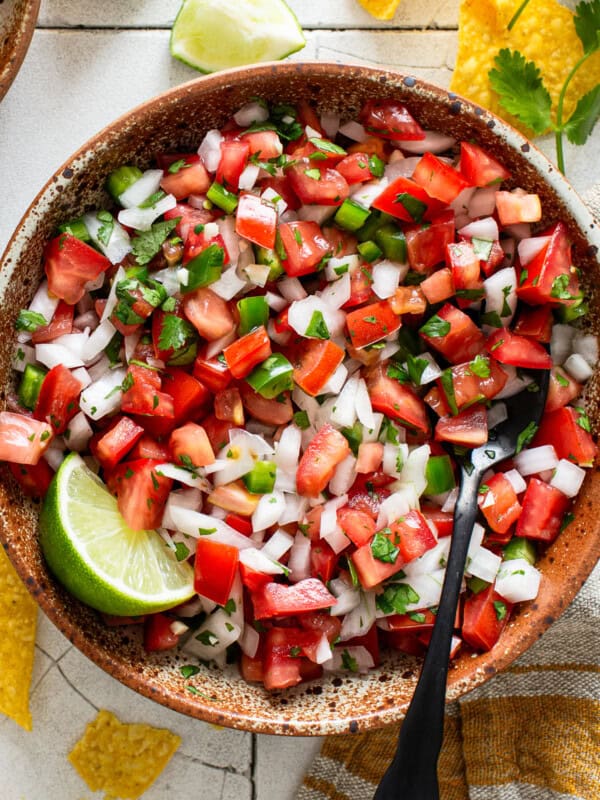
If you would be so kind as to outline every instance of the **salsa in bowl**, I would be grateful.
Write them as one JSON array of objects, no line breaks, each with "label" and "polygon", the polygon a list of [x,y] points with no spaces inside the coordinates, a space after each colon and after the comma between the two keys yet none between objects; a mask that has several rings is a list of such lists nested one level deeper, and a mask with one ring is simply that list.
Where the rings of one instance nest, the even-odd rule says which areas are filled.
[{"label": "salsa in bowl", "polygon": [[[586,307],[574,266],[592,270],[592,256],[572,215],[576,202],[561,204],[562,178],[555,191],[536,175],[537,152],[525,157],[492,130],[502,124],[441,92],[385,73],[324,65],[289,66],[204,79],[164,95],[113,126],[68,166],[39,231],[36,267],[41,261],[48,284],[35,285],[17,318],[23,376],[0,425],[32,425],[24,439],[45,456],[22,456],[11,474],[24,485],[39,468],[52,483],[41,519],[41,545],[52,571],[79,597],[104,612],[104,618],[72,599],[53,581],[39,599],[51,615],[59,598],[61,621],[89,655],[122,680],[186,713],[258,730],[299,733],[352,729],[391,721],[411,697],[416,661],[431,629],[451,531],[456,460],[484,442],[506,413],[502,398],[534,388],[526,369],[553,368],[552,389],[540,431],[524,431],[517,458],[485,478],[480,495],[481,521],[473,541],[449,693],[463,691],[515,657],[594,564],[560,565],[561,599],[553,593],[553,564],[574,535],[593,548],[579,514],[589,477],[575,506],[576,519],[560,533],[596,448],[579,394],[595,363],[595,337],[580,326]],[[82,475],[128,530],[150,529],[181,580],[161,607],[129,591],[127,581],[85,594],[61,541],[76,529],[65,498]],[[75,549],[98,578],[97,543],[78,538]],[[77,626],[69,630],[71,612],[85,616],[93,627],[93,649]],[[226,100],[209,119],[184,111],[199,99],[205,115],[217,94]],[[127,663],[141,666],[141,678],[128,676]],[[37,569],[46,568],[34,540]]]}]

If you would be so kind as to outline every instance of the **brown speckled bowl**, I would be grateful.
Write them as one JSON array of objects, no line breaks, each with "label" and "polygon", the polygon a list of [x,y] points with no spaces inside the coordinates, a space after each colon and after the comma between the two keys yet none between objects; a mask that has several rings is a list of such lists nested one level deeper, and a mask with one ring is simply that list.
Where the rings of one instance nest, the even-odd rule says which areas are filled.
[{"label": "brown speckled bowl", "polygon": [[30,43],[34,30],[40,7],[40,0],[0,0],[0,101],[4,96],[12,83],[22,63]]},{"label": "brown speckled bowl", "polygon": [[[207,129],[221,126],[236,109],[253,97],[292,102],[304,98],[320,109],[334,110],[352,118],[367,98],[395,96],[403,101],[425,127],[448,131],[460,139],[476,139],[509,167],[518,184],[541,195],[546,221],[566,220],[574,243],[574,262],[582,269],[597,317],[597,304],[592,289],[600,284],[597,257],[600,234],[586,208],[569,185],[540,152],[516,132],[485,111],[441,89],[395,73],[371,68],[328,64],[274,64],[232,71],[201,78],[166,92],[116,121],[78,151],[52,178],[32,204],[8,245],[0,273],[0,384],[3,403],[13,381],[10,366],[16,311],[28,303],[40,279],[42,246],[60,222],[106,202],[102,187],[105,176],[119,165],[132,162],[146,168],[156,151],[196,147]],[[233,667],[228,673],[205,667],[195,678],[184,680],[177,666],[187,662],[170,653],[145,655],[136,630],[106,627],[95,612],[75,601],[48,574],[37,544],[37,506],[24,499],[5,469],[0,487],[0,535],[14,565],[43,610],[76,646],[106,671],[137,691],[183,713],[215,723],[265,733],[302,735],[356,732],[401,720],[415,686],[419,662],[407,656],[389,654],[380,668],[363,677],[330,677],[283,692],[267,693],[257,686],[244,684]],[[523,604],[492,651],[479,656],[462,655],[449,670],[448,698],[457,698],[504,668],[531,645],[566,607],[592,569],[600,553],[600,515],[591,507],[600,490],[600,475],[591,470],[576,504],[576,519],[540,559],[543,579],[538,600]],[[594,376],[588,404],[593,421],[598,420],[597,380]]]}]

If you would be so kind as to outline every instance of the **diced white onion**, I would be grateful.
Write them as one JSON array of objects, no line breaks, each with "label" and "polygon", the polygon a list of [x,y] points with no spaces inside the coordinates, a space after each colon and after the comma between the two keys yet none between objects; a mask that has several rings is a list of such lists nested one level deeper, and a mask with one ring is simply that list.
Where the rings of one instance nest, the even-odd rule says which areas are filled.
[{"label": "diced white onion", "polygon": [[348,373],[347,367],[342,362],[339,365],[322,388],[321,393],[324,394],[331,394],[338,395],[347,379]]},{"label": "diced white onion", "polygon": [[451,541],[451,537],[447,536],[441,538],[433,548],[431,548],[421,556],[409,562],[402,568],[408,578],[417,575],[427,574],[445,567],[447,562]]},{"label": "diced white onion", "polygon": [[278,561],[290,550],[294,543],[294,537],[293,537],[282,529],[278,529],[269,539],[263,547],[262,552],[263,554],[274,561]]},{"label": "diced white onion", "polygon": [[360,378],[358,382],[357,391],[355,397],[355,406],[357,417],[362,424],[369,429],[373,429],[375,422],[371,402],[366,383],[364,379]]},{"label": "diced white onion", "polygon": [[339,128],[339,133],[355,142],[363,142],[369,137],[363,125],[353,120],[343,123]]},{"label": "diced white onion", "polygon": [[98,356],[107,347],[115,333],[116,329],[109,319],[105,319],[99,324],[86,341],[83,358],[86,364],[93,362]]},{"label": "diced white onion", "polygon": [[132,207],[121,210],[118,215],[118,220],[121,225],[140,231],[147,231],[151,229],[152,225],[161,215],[175,207],[177,203],[176,199],[172,194],[168,194],[149,207],[145,208]]},{"label": "diced white onion", "polygon": [[84,413],[80,411],[70,420],[65,433],[65,438],[71,451],[82,452],[87,449],[88,444],[93,434],[93,430],[90,425]]},{"label": "diced white onion", "polygon": [[[486,303],[486,312],[496,312],[498,315],[504,327],[508,326],[514,315],[517,305],[517,297],[516,290],[518,283],[515,269],[511,266],[500,270],[492,275],[484,281],[484,287]],[[510,313],[502,315],[502,311],[510,309]]]},{"label": "diced white onion", "polygon": [[267,574],[272,575],[283,574],[284,570],[282,566],[276,563],[263,554],[262,551],[252,547],[252,542],[248,539],[250,548],[240,551],[240,562],[250,569]]},{"label": "diced white onion", "polygon": [[340,127],[340,115],[336,113],[326,111],[321,114],[320,119],[321,126],[327,137],[332,140],[334,139],[338,132]]},{"label": "diced white onion", "polygon": [[65,443],[62,437],[55,437],[51,442],[48,448],[43,454],[43,458],[54,471],[58,470],[64,459]]},{"label": "diced white onion", "polygon": [[511,365],[502,364],[502,369],[508,375],[508,379],[502,390],[495,396],[495,400],[503,400],[511,397],[519,393],[532,383],[533,379],[531,376],[517,372],[516,368]]},{"label": "diced white onion", "polygon": [[210,289],[223,299],[228,301],[232,299],[247,285],[247,281],[238,276],[236,267],[233,265],[222,273],[219,279],[210,285]]},{"label": "diced white onion", "polygon": [[351,453],[336,467],[335,472],[329,483],[329,489],[332,494],[338,496],[342,496],[346,494],[353,484],[356,478],[356,459]]},{"label": "diced white onion", "polygon": [[504,477],[509,481],[513,488],[516,494],[520,494],[526,490],[527,485],[520,473],[515,469],[511,469],[504,473]]},{"label": "diced white onion", "polygon": [[[171,512],[172,507],[174,506],[195,511],[199,511],[202,506],[202,495],[199,489],[181,489],[170,492],[166,502],[161,525],[170,530],[175,530],[177,526],[172,517]],[[195,538],[188,535],[183,532],[178,532],[183,538],[185,544],[185,539],[191,540],[187,545],[189,549],[191,542],[195,542]]]},{"label": "diced white onion", "polygon": [[452,148],[456,143],[456,138],[443,133],[427,130],[423,139],[413,140],[395,140],[392,144],[406,152],[420,154],[427,152],[437,154],[442,153]]},{"label": "diced white onion", "polygon": [[213,129],[208,131],[199,147],[198,152],[206,168],[210,172],[216,172],[221,158],[221,144],[223,137],[218,129]]},{"label": "diced white onion", "polygon": [[493,187],[483,187],[475,190],[468,204],[468,214],[473,220],[481,217],[487,217],[493,215],[496,207],[496,189]]},{"label": "diced white onion", "polygon": [[239,640],[240,647],[245,655],[250,658],[254,658],[256,655],[260,641],[260,636],[253,626],[248,624],[244,626],[242,634]]},{"label": "diced white onion", "polygon": [[298,301],[307,297],[307,293],[298,278],[288,278],[290,277],[279,280],[277,285],[281,295],[289,302]]},{"label": "diced white onion", "polygon": [[197,539],[202,535],[213,541],[233,546],[240,550],[251,548],[253,544],[250,539],[237,531],[213,514],[209,515],[198,511],[173,504],[169,510],[176,529]]},{"label": "diced white onion", "polygon": [[531,262],[540,251],[545,248],[550,240],[551,236],[537,236],[539,237],[534,237],[522,239],[518,244],[517,250],[521,264],[524,267]]},{"label": "diced white onion", "polygon": [[352,198],[361,205],[366,208],[370,208],[375,199],[382,193],[389,183],[388,179],[384,177],[380,179],[359,184],[351,192]]},{"label": "diced white onion", "polygon": [[285,510],[285,502],[283,493],[278,491],[272,491],[274,492],[262,495],[252,515],[252,525],[254,531],[262,531],[278,523],[281,516]]},{"label": "diced white onion", "polygon": [[542,445],[542,446],[526,449],[514,456],[513,461],[515,467],[522,476],[526,476],[542,472],[556,467],[558,463],[558,458],[555,450],[552,445]]},{"label": "diced white onion", "polygon": [[324,271],[325,277],[328,281],[335,281],[342,274],[346,272],[351,274],[355,271],[360,268],[361,260],[359,255],[355,254],[350,254],[343,257],[332,257],[328,261]]},{"label": "diced white onion", "polygon": [[594,334],[576,334],[573,339],[572,345],[574,353],[581,355],[590,366],[593,367],[597,364],[599,354],[598,337]]},{"label": "diced white onion", "polygon": [[400,283],[404,278],[408,270],[408,264],[403,265],[387,260],[382,260],[373,266],[372,271],[372,279],[373,277],[372,289],[377,296],[382,299],[386,299],[393,296]]},{"label": "diced white onion", "polygon": [[243,272],[251,283],[258,286],[263,287],[265,286],[269,279],[270,271],[271,271],[269,266],[265,264],[258,264],[252,263],[244,267]]},{"label": "diced white onion", "polygon": [[351,427],[356,420],[356,398],[360,379],[357,375],[353,375],[347,381],[340,393],[332,410],[331,417],[332,422],[340,427]]},{"label": "diced white onion", "polygon": [[593,373],[593,369],[581,354],[577,353],[573,353],[564,361],[563,368],[572,378],[579,382],[584,382],[588,380]]},{"label": "diced white onion", "polygon": [[256,101],[252,101],[242,106],[233,116],[237,125],[242,128],[247,128],[256,122],[261,123],[266,121],[269,117],[269,111],[264,103]]},{"label": "diced white onion", "polygon": [[351,281],[350,272],[345,274],[329,283],[326,288],[322,290],[319,294],[320,299],[333,309],[339,309],[350,299],[351,293]]},{"label": "diced white onion", "polygon": [[29,306],[30,311],[41,314],[48,324],[53,317],[59,302],[59,297],[49,294],[47,279],[44,280],[39,286]]},{"label": "diced white onion", "polygon": [[121,387],[126,375],[126,368],[118,367],[105,373],[85,389],[80,396],[80,408],[91,419],[97,420],[119,409],[121,401]]},{"label": "diced white onion", "polygon": [[60,364],[68,368],[83,366],[83,360],[74,354],[72,350],[63,345],[57,344],[54,342],[36,344],[35,348],[36,360],[50,369]]},{"label": "diced white onion", "polygon": [[458,487],[454,487],[449,493],[448,496],[441,509],[444,513],[453,513],[455,509],[456,504],[458,497]]},{"label": "diced white onion", "polygon": [[290,571],[289,579],[295,583],[310,577],[311,567],[311,543],[309,538],[303,535],[299,530],[294,537],[294,542],[291,548],[287,566]]},{"label": "diced white onion", "polygon": [[25,343],[20,343],[15,346],[13,353],[12,364],[13,369],[23,373],[27,364],[34,364],[36,360],[35,355],[35,348],[32,346]]},{"label": "diced white onion", "polygon": [[341,641],[346,641],[355,637],[365,635],[370,629],[375,622],[376,614],[376,593],[372,591],[360,592],[360,601],[357,607],[347,613],[343,620],[340,635]]},{"label": "diced white onion", "polygon": [[367,672],[374,667],[374,662],[371,654],[367,648],[362,646],[351,646],[346,648],[338,647],[334,649],[331,659],[321,664],[326,672],[346,672],[349,668],[348,664],[352,664],[352,669],[357,671],[362,674]]},{"label": "diced white onion", "polygon": [[566,459],[560,459],[554,471],[553,478],[549,481],[550,485],[560,490],[564,494],[569,497],[575,497],[579,492],[585,478],[586,473],[584,469]]},{"label": "diced white onion", "polygon": [[131,243],[129,235],[122,225],[117,220],[113,220],[113,225],[110,237],[106,245],[98,238],[98,234],[101,228],[105,223],[98,219],[96,213],[90,212],[83,215],[83,221],[92,239],[104,255],[109,259],[112,264],[119,264],[131,250]]},{"label": "diced white onion", "polygon": [[425,476],[427,464],[430,456],[431,450],[429,445],[425,444],[411,450],[406,460],[401,473],[400,479],[403,484],[409,483],[413,484],[418,497],[424,492],[427,484],[427,480]]},{"label": "diced white onion", "polygon": [[501,557],[483,547],[478,547],[468,560],[465,572],[469,575],[479,578],[489,583],[493,582],[498,571],[501,561]]},{"label": "diced white onion", "polygon": [[321,226],[331,217],[332,217],[336,210],[336,206],[326,205],[302,205],[297,211],[297,219],[304,221],[312,221]]},{"label": "diced white onion", "polygon": [[171,463],[163,463],[156,466],[156,472],[168,478],[170,478],[192,488],[200,489],[206,492],[210,492],[210,486],[205,478],[199,475],[195,475],[190,471]]},{"label": "diced white onion", "polygon": [[137,207],[153,195],[159,190],[161,181],[163,177],[163,170],[159,169],[152,169],[144,172],[141,177],[132,184],[119,196],[118,201],[123,208],[130,208]]},{"label": "diced white onion", "polygon": [[495,584],[495,589],[503,598],[512,603],[523,602],[535,599],[538,593],[541,579],[541,573],[525,559],[515,559],[504,561],[500,566]]},{"label": "diced white onion", "polygon": [[261,198],[273,204],[276,209],[279,216],[281,216],[286,210],[288,206],[284,199],[279,195],[277,191],[271,187],[267,187],[261,194]]},{"label": "diced white onion", "polygon": [[[208,616],[201,626],[192,633],[182,646],[183,651],[200,659],[210,661],[223,652],[241,636],[241,629],[222,608],[218,609]],[[202,637],[202,641],[197,637]]]},{"label": "diced white onion", "polygon": [[82,390],[86,388],[92,383],[92,379],[88,371],[85,367],[79,367],[72,370],[72,374],[79,382],[81,386]]},{"label": "diced white onion", "polygon": [[470,239],[477,238],[492,241],[499,239],[499,232],[497,222],[493,217],[489,216],[472,222],[458,230],[459,235]]},{"label": "diced white onion", "polygon": [[270,308],[277,312],[277,313],[283,310],[287,305],[287,300],[279,295],[270,291],[265,294],[266,301]]}]

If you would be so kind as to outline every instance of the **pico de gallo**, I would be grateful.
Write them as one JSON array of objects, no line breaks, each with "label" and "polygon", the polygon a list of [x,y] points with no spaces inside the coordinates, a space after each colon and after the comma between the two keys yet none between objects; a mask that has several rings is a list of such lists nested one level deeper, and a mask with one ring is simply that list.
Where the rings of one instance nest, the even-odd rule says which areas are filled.
[{"label": "pico de gallo", "polygon": [[107,617],[107,624],[140,623],[149,652],[181,647],[187,658],[222,663],[238,658],[242,677],[279,690],[330,672],[364,672],[378,665],[382,645],[420,656],[432,633],[452,532],[459,462],[507,417],[506,397],[539,390],[527,370],[550,369],[550,387],[542,425],[523,430],[516,456],[485,476],[479,490],[480,517],[473,530],[452,651],[492,649],[517,604],[536,598],[541,577],[535,558],[572,519],[571,505],[597,452],[580,394],[598,358],[596,339],[578,325],[587,310],[566,226],[558,219],[543,227],[540,197],[518,187],[518,177],[481,146],[424,129],[400,101],[369,100],[354,120],[297,106],[250,102],[219,130],[209,130],[194,151],[159,153],[150,170],[126,163],[107,177],[107,206],[64,222],[42,252],[45,277],[28,308],[19,312],[14,364],[19,387],[0,417],[0,455],[26,494],[42,497],[67,451],[78,451],[99,472],[131,529],[156,529],[179,559],[194,563],[196,597],[174,609],[134,620]]}]

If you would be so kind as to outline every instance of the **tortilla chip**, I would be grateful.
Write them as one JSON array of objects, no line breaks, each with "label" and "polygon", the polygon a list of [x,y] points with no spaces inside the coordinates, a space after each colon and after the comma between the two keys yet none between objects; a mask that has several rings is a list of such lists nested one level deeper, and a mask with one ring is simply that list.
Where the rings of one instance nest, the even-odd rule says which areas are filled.
[{"label": "tortilla chip", "polygon": [[0,712],[10,717],[27,731],[31,730],[32,722],[29,706],[29,692],[34,658],[37,615],[37,606],[15,571],[4,549],[0,548]]},{"label": "tortilla chip", "polygon": [[364,8],[374,17],[381,20],[392,20],[401,0],[359,0],[360,4]]},{"label": "tortilla chip", "polygon": [[89,723],[83,736],[75,745],[68,758],[91,791],[105,791],[105,799],[137,800],[155,781],[180,745],[180,737],[164,729],[158,729],[146,724],[123,724],[110,711],[100,710],[95,720]]},{"label": "tortilla chip", "polygon": [[[544,84],[551,95],[553,112],[555,113],[559,94],[569,72],[584,52],[573,23],[573,13],[555,0],[531,0],[510,32],[507,26],[522,0],[462,0],[459,17],[459,39],[457,59],[450,89],[497,114],[525,133],[532,134],[525,126],[503,109],[489,83],[488,73],[494,66],[494,59],[500,50],[505,47],[521,52],[528,61],[534,61],[541,72]],[[565,98],[563,118],[568,120],[580,97],[600,83],[600,52],[590,58],[571,82]]]}]

